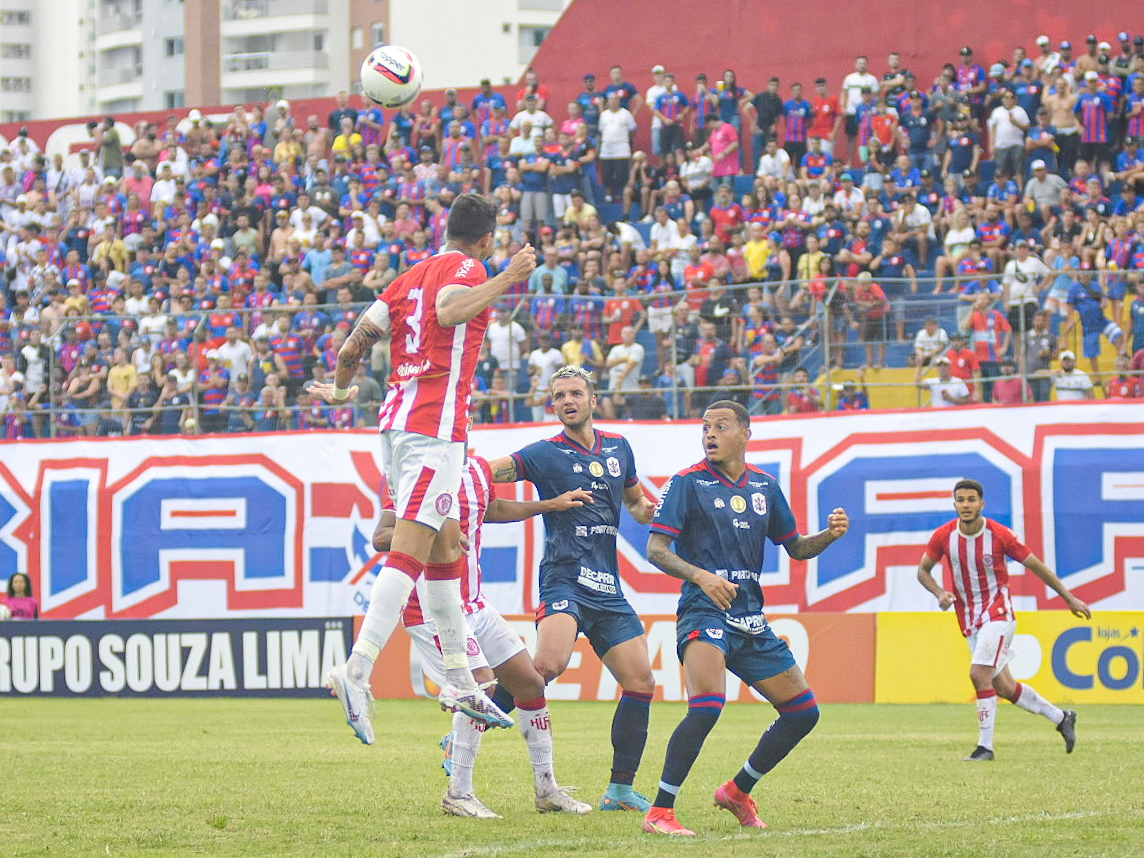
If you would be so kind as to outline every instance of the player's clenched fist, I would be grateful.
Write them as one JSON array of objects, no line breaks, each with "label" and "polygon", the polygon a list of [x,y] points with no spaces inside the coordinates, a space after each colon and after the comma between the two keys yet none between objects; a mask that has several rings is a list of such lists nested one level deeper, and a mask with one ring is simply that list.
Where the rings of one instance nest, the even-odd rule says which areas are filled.
[{"label": "player's clenched fist", "polygon": [[827,523],[829,532],[834,539],[838,539],[845,535],[849,527],[849,519],[847,514],[843,508],[835,508],[828,516]]},{"label": "player's clenched fist", "polygon": [[536,269],[536,251],[531,244],[525,244],[512,258],[504,274],[516,283],[525,279]]}]

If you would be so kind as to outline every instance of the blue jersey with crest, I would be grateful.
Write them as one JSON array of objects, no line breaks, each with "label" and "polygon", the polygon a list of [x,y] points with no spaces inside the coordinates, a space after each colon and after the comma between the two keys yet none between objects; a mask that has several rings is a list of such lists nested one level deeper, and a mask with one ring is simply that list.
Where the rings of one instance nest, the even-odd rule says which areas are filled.
[{"label": "blue jersey with crest", "polygon": [[681,620],[689,613],[720,614],[728,627],[747,634],[761,634],[767,629],[764,613],[764,596],[760,582],[766,538],[778,545],[784,545],[799,535],[793,513],[775,478],[749,463],[738,482],[732,482],[714,466],[705,460],[676,474],[665,487],[655,512],[651,529],[674,539],[676,553],[685,561],[727,579],[739,588],[730,609],[725,613],[710,600],[698,585],[684,581],[677,612]]},{"label": "blue jersey with crest", "polygon": [[619,435],[597,430],[592,448],[585,448],[564,433],[529,445],[512,455],[520,477],[533,483],[541,499],[550,499],[577,488],[590,491],[595,501],[566,511],[545,514],[545,546],[540,568],[540,599],[547,603],[555,588],[561,588],[555,595],[567,598],[570,584],[580,602],[598,608],[620,607],[630,611],[623,595],[618,569],[616,545],[624,490],[638,482],[633,453],[626,439]]}]

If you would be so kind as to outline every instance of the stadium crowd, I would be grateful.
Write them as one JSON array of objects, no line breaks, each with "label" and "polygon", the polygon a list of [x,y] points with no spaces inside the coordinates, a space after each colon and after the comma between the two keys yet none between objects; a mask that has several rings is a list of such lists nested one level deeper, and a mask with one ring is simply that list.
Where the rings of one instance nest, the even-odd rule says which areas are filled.
[{"label": "stadium crowd", "polygon": [[[540,248],[541,264],[498,308],[482,353],[472,415],[478,423],[551,419],[544,380],[566,362],[596,371],[602,382],[601,416],[652,419],[693,415],[712,397],[736,399],[758,414],[870,407],[863,383],[866,368],[913,365],[936,405],[1090,397],[1102,381],[1106,397],[1140,397],[1144,351],[1144,37],[1120,33],[1115,47],[1090,35],[1079,48],[1037,37],[1034,48],[983,66],[968,46],[931,81],[921,80],[891,53],[879,77],[862,56],[841,83],[816,79],[813,94],[774,76],[752,92],[726,70],[718,80],[680,81],[658,64],[641,90],[615,65],[603,86],[589,73],[576,100],[557,106],[531,69],[517,92],[497,93],[486,79],[469,105],[452,91],[390,114],[340,92],[328,117],[295,115],[288,101],[246,107],[215,121],[195,109],[160,126],[141,121],[125,143],[113,117],[89,124],[92,140],[73,165],[22,132],[0,154],[0,407],[5,437],[267,431],[369,424],[384,392],[388,344],[380,344],[357,374],[362,396],[354,407],[331,408],[307,392],[308,382],[327,380],[342,341],[378,290],[442,246],[452,198],[474,190],[496,198],[500,225],[488,270],[498,272],[525,240]],[[825,398],[809,381],[822,368],[861,365],[858,381]],[[1117,366],[1101,371],[1102,337],[1112,344]],[[632,150],[640,126],[650,131],[650,152]],[[1068,344],[1075,342],[1093,374],[1085,373]]]}]

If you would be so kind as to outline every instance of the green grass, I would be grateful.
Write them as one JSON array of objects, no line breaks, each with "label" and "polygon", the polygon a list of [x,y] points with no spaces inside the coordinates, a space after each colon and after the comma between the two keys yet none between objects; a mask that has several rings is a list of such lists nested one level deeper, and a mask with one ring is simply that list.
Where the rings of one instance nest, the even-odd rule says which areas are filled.
[{"label": "green grass", "polygon": [[[487,735],[477,769],[477,793],[505,819],[484,821],[444,817],[437,806],[445,785],[437,742],[449,723],[431,702],[382,702],[375,720],[379,743],[370,749],[354,741],[335,701],[141,700],[0,700],[6,745],[0,755],[0,856],[320,856],[534,856],[538,853],[587,856],[967,856],[1139,856],[1144,849],[1144,707],[1086,706],[1080,713],[1077,750],[1070,758],[1048,722],[1006,706],[999,713],[996,763],[961,763],[975,740],[975,710],[967,706],[825,706],[817,730],[754,792],[769,830],[742,835],[730,815],[711,806],[712,790],[736,771],[774,711],[764,706],[731,705],[713,732],[678,802],[679,818],[701,835],[689,843],[642,835],[638,814],[595,812],[586,817],[539,816],[532,808],[531,776],[524,745],[514,731]],[[579,788],[578,797],[596,803],[608,777],[610,704],[556,703],[557,777]],[[654,704],[651,737],[636,787],[653,793],[668,737],[684,710],[682,704]]]}]

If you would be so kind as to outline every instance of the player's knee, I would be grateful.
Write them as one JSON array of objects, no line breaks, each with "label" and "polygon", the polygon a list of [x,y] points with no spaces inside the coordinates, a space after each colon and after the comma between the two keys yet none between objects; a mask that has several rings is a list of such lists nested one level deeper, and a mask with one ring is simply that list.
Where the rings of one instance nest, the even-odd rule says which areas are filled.
[{"label": "player's knee", "polygon": [[535,668],[538,674],[542,679],[544,686],[556,679],[563,671],[563,666],[559,666],[553,662],[537,657],[534,661]]},{"label": "player's knee", "polygon": [[820,719],[820,713],[815,696],[812,690],[808,689],[795,698],[777,707],[781,718],[803,737],[814,729]]},{"label": "player's knee", "polygon": [[622,684],[623,690],[629,692],[650,695],[654,693],[655,685],[654,675],[649,671],[644,675],[626,679]]}]

